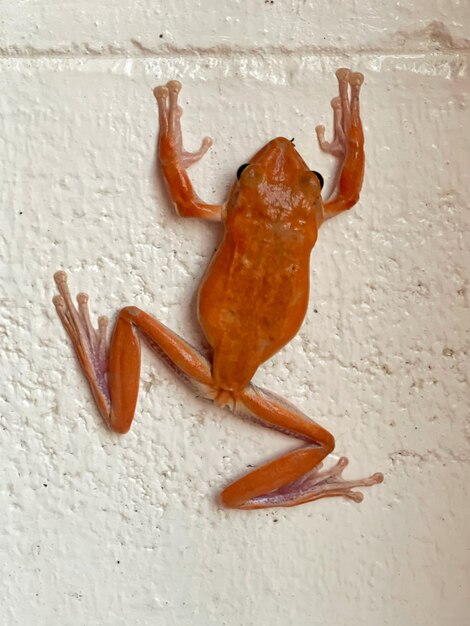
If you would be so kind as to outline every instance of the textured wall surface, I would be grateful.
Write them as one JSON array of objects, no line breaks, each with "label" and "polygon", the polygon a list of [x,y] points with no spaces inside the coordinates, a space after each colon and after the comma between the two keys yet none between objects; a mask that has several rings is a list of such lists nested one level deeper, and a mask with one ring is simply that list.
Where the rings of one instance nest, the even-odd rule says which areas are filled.
[{"label": "textured wall surface", "polygon": [[[323,2],[319,0],[126,2],[29,0],[21,3],[2,2],[1,45],[0,147],[2,227],[0,340],[1,344],[0,622],[6,626],[174,626],[213,626],[393,626],[464,626],[468,625],[470,560],[470,431],[468,382],[469,254],[469,4],[458,0]],[[216,493],[245,469],[295,445],[292,440],[243,421],[197,398],[145,347],[137,418],[130,433],[122,438],[105,430],[51,303],[54,270],[66,269],[74,291],[89,291],[93,313],[113,315],[125,304],[136,303],[196,345],[204,344],[194,311],[197,285],[220,237],[219,226],[176,218],[155,168],[156,116],[152,88],[173,77],[182,80],[186,145],[192,149],[206,133],[214,137],[214,148],[191,173],[199,194],[209,201],[222,201],[240,164],[275,135],[293,136],[303,157],[331,183],[335,164],[316,147],[314,125],[331,122],[330,100],[337,90],[333,71],[344,64],[366,74],[362,103],[368,166],[361,202],[349,213],[324,225],[312,257],[312,297],[306,320],[297,338],[258,372],[256,381],[281,393],[335,434],[338,452],[352,458],[348,476],[384,471],[385,483],[368,491],[362,505],[334,499],[290,509],[244,512],[224,510],[217,504]]]}]

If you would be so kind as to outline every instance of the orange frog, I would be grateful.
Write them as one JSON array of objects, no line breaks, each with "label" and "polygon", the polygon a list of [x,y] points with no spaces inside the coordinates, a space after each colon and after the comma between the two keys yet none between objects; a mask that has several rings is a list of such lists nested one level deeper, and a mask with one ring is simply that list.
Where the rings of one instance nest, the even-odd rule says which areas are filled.
[{"label": "orange frog", "polygon": [[364,174],[363,133],[359,110],[359,96],[363,75],[341,68],[336,72],[340,93],[332,102],[334,114],[334,142],[325,142],[323,126],[316,129],[321,149],[340,158],[339,188],[332,199],[323,204],[321,196],[322,177],[310,170],[289,139],[279,137],[269,142],[247,164],[240,167],[227,202],[221,206],[203,203],[195,193],[186,170],[203,156],[213,141],[206,137],[197,153],[188,153],[183,147],[178,100],[181,84],[174,80],[155,89],[160,124],[159,158],[170,195],[179,215],[223,222],[225,229],[223,239],[208,269],[199,291],[199,320],[212,350],[211,361],[150,315],[132,305],[120,310],[109,347],[107,343],[107,317],[99,317],[97,330],[91,324],[86,293],[77,295],[78,309],[72,302],[65,271],[56,272],[55,279],[60,295],[55,296],[54,303],[65,330],[68,334],[101,414],[108,426],[115,432],[126,433],[131,426],[137,402],[141,358],[138,331],[148,338],[150,342],[201,395],[269,427],[300,439],[304,445],[253,470],[224,489],[220,497],[225,506],[246,509],[297,505],[325,497],[342,496],[360,502],[363,496],[353,488],[381,483],[383,476],[378,473],[363,480],[347,481],[340,476],[348,461],[344,456],[330,469],[320,471],[322,461],[334,450],[334,438],[330,433],[278,396],[255,386],[250,382],[258,367],[278,351],[297,334],[306,312],[309,292],[309,257],[316,240],[319,226],[326,220],[352,207],[358,201]]}]

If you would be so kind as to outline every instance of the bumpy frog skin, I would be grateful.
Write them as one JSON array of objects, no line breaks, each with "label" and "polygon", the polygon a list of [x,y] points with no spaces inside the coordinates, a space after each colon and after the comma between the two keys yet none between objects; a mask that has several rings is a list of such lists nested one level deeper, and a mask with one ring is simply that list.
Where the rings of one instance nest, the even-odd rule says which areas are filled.
[{"label": "bumpy frog skin", "polygon": [[186,169],[200,159],[211,146],[212,140],[205,137],[199,151],[191,153],[184,151],[180,121],[182,110],[177,101],[182,84],[174,80],[154,90],[159,112],[159,160],[171,198],[180,216],[222,221],[225,228],[223,239],[209,266],[199,290],[199,320],[212,350],[212,359],[208,360],[176,334],[142,310],[130,305],[120,311],[109,346],[107,340],[107,317],[99,317],[97,330],[93,327],[88,309],[88,296],[82,293],[77,296],[78,308],[73,303],[64,271],[56,272],[55,279],[60,295],[55,296],[54,303],[106,424],[115,432],[127,433],[133,420],[138,396],[140,369],[140,332],[201,395],[271,428],[278,430],[302,441],[302,446],[253,470],[223,490],[220,497],[224,506],[247,509],[297,505],[325,497],[341,496],[360,502],[364,496],[353,488],[381,483],[383,476],[378,473],[362,480],[346,481],[340,476],[349,461],[343,456],[332,468],[321,471],[322,461],[334,450],[334,439],[331,434],[277,395],[257,387],[250,382],[257,369],[296,335],[305,316],[309,292],[309,260],[321,223],[358,203],[364,172],[364,141],[359,109],[359,97],[363,76],[346,69],[336,71],[340,94],[331,102],[334,113],[334,141],[325,141],[323,126],[316,129],[321,149],[339,158],[338,187],[329,201],[323,203],[321,195],[322,177],[310,170],[290,140],[280,137],[272,140],[241,167],[226,204],[212,205],[202,202],[195,193]]}]

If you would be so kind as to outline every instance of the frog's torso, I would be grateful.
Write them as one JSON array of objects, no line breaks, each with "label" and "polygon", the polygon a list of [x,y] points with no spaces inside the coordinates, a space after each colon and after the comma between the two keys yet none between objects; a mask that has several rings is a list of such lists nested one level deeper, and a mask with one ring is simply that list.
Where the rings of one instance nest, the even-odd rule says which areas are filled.
[{"label": "frog's torso", "polygon": [[309,293],[309,260],[311,250],[316,241],[318,219],[322,209],[319,180],[308,168],[289,140],[277,137],[256,154],[233,187],[225,211],[225,235],[209,267],[199,291],[199,320],[214,351],[212,375],[220,388],[236,391],[246,386],[259,366],[296,335],[305,315]]}]

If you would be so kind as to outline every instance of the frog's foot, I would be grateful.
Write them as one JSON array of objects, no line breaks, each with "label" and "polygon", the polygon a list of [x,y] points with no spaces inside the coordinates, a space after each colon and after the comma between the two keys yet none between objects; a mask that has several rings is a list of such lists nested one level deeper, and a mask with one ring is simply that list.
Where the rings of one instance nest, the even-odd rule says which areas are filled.
[{"label": "frog's foot", "polygon": [[339,96],[335,97],[331,102],[334,116],[334,138],[332,142],[325,141],[325,127],[321,125],[315,128],[320,148],[325,152],[337,157],[344,157],[346,153],[347,149],[348,136],[351,126],[355,126],[360,122],[359,111],[359,102],[360,88],[364,80],[364,76],[358,72],[351,72],[349,69],[341,68],[336,71],[336,76],[338,80],[339,92]]},{"label": "frog's foot", "polygon": [[381,483],[384,478],[382,473],[376,473],[367,478],[355,480],[344,480],[341,475],[349,462],[346,457],[341,457],[334,467],[327,470],[319,471],[322,467],[322,463],[300,478],[274,491],[246,502],[246,508],[256,508],[263,506],[292,506],[328,497],[344,497],[359,503],[363,501],[363,494],[353,489],[360,487],[369,487]]},{"label": "frog's foot", "polygon": [[185,169],[201,159],[211,146],[213,142],[210,137],[205,137],[202,141],[200,149],[195,152],[189,152],[184,149],[183,144],[181,125],[182,108],[178,104],[178,95],[181,90],[182,86],[180,82],[176,80],[171,80],[164,86],[159,86],[154,89],[154,93],[158,106],[160,125],[160,141],[168,144],[167,152],[168,154],[163,157],[177,159]]},{"label": "frog's foot", "polygon": [[328,470],[320,471],[323,464],[320,464],[314,469],[299,479],[283,487],[279,492],[280,497],[288,497],[295,493],[302,503],[316,500],[325,497],[345,497],[359,503],[363,500],[363,493],[352,490],[359,487],[369,487],[381,483],[384,477],[382,473],[376,473],[364,479],[352,480],[346,480],[342,478],[342,473],[347,466],[349,462],[346,457],[341,457],[336,464]]},{"label": "frog's foot", "polygon": [[98,317],[98,329],[94,328],[91,321],[88,306],[88,295],[80,292],[77,296],[78,309],[73,303],[67,282],[67,274],[63,271],[58,271],[53,275],[60,295],[54,296],[53,300],[56,310],[63,325],[72,342],[76,354],[80,362],[83,371],[89,383],[101,413],[107,421],[110,413],[110,397],[106,379],[108,355],[107,341],[106,337],[108,324],[108,318],[104,316]]}]

